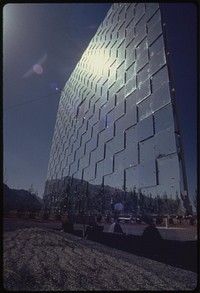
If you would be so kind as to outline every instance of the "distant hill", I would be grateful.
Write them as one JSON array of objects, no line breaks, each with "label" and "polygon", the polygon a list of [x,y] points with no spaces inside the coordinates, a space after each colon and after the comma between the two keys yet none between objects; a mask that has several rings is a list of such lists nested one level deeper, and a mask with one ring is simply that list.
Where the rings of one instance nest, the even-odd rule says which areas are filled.
[{"label": "distant hill", "polygon": [[25,211],[35,212],[40,210],[42,208],[43,202],[39,197],[35,195],[30,193],[29,191],[21,189],[20,190],[14,189],[9,188],[6,184],[3,184],[3,196],[4,212],[8,212],[15,209],[22,212]]}]

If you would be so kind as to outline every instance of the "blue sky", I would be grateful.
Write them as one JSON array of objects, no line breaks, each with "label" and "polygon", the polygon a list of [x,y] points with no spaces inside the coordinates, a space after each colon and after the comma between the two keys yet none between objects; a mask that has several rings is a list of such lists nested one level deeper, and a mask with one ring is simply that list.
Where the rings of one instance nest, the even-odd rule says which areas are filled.
[{"label": "blue sky", "polygon": [[[3,91],[4,115],[3,119],[4,151],[4,180],[10,187],[28,189],[32,184],[42,198],[46,177],[50,151],[60,94],[56,87],[60,89],[63,87],[106,14],[111,4],[107,3],[49,4],[27,4],[8,4],[4,6],[3,13]],[[182,130],[189,189],[191,196],[195,193],[197,178],[196,172],[197,164],[197,125],[196,121],[197,117],[197,25],[196,5],[188,3],[162,3],[165,18],[175,82],[177,100],[180,116],[180,125]],[[33,67],[36,63],[40,66]]]}]

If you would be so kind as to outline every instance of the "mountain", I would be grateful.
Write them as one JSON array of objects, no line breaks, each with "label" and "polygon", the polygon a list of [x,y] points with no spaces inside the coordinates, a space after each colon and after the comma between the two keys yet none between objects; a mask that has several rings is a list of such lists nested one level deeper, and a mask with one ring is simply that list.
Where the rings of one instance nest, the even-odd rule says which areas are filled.
[{"label": "mountain", "polygon": [[14,189],[9,188],[6,184],[3,184],[3,197],[4,211],[7,212],[14,209],[22,212],[25,211],[36,212],[40,210],[41,210],[43,203],[41,199],[37,196],[33,194],[28,191],[21,189],[20,190]]}]

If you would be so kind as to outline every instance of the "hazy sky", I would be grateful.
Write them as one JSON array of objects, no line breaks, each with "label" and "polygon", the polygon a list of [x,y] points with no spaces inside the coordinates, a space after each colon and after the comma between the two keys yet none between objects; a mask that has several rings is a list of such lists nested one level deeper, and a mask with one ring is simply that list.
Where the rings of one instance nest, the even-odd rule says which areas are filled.
[{"label": "hazy sky", "polygon": [[[107,3],[90,3],[64,4],[6,4],[3,11],[3,87],[4,109],[3,127],[4,139],[4,181],[10,187],[28,189],[32,183],[39,196],[43,196],[49,158],[60,94],[55,88],[62,89],[105,16],[111,4]],[[190,3],[168,4],[163,5],[165,16],[175,81],[177,99],[180,115],[180,124],[182,129],[189,188],[192,196],[196,188],[196,164],[197,157],[196,153],[197,143],[196,137],[197,91],[197,45],[196,41],[197,35],[197,24],[196,7]]]}]

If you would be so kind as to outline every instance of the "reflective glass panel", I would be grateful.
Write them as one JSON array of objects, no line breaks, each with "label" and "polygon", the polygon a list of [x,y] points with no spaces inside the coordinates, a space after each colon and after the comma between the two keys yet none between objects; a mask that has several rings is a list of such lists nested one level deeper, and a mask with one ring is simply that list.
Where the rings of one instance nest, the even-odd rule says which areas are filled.
[{"label": "reflective glass panel", "polygon": [[126,174],[126,185],[127,191],[133,190],[135,186],[136,189],[138,189],[138,179],[139,175],[138,172],[138,168],[137,166],[135,167],[128,168],[125,170]]},{"label": "reflective glass panel", "polygon": [[142,142],[141,141],[139,145],[140,153],[140,164],[144,164],[142,163],[149,161],[154,160],[155,156],[155,141],[154,137],[151,138],[146,140]]},{"label": "reflective glass panel", "polygon": [[172,127],[164,130],[156,135],[155,136],[155,156],[158,158],[164,156],[162,155],[167,155],[176,152],[176,142],[174,132],[174,127]]},{"label": "reflective glass panel", "polygon": [[144,195],[150,197],[148,196],[152,196],[152,198],[155,198],[156,197],[158,193],[157,194],[158,190],[157,192],[157,186],[155,186],[151,187],[141,188],[141,193]]},{"label": "reflective glass panel", "polygon": [[153,92],[157,91],[160,87],[163,87],[163,85],[169,82],[169,79],[167,66],[165,66],[155,74],[152,78],[152,90]]},{"label": "reflective glass panel", "polygon": [[118,172],[113,173],[113,178],[114,176],[113,181],[114,179],[114,185],[115,187],[120,189],[123,190],[124,186],[124,171],[123,169],[121,170],[116,171]]},{"label": "reflective glass panel", "polygon": [[171,155],[157,159],[158,169],[158,173],[159,185],[163,185],[167,184],[172,185],[175,183],[173,182],[179,182],[180,180],[180,174],[179,169],[178,158],[176,154],[172,155]]},{"label": "reflective glass panel", "polygon": [[120,151],[122,152],[115,154],[114,162],[115,166],[115,172],[117,172],[119,170],[124,169],[124,163],[125,155],[124,151]]},{"label": "reflective glass panel", "polygon": [[161,88],[160,88],[155,92],[152,95],[152,107],[153,111],[155,111],[168,104],[171,100],[171,98],[169,86],[170,85],[166,84]]},{"label": "reflective glass panel", "polygon": [[137,143],[133,143],[131,144],[127,144],[126,148],[124,152],[124,168],[126,168],[134,166],[138,164],[138,145]]},{"label": "reflective glass panel", "polygon": [[170,126],[174,125],[174,121],[173,114],[172,104],[170,104],[165,107],[164,107],[158,111],[155,112],[154,115],[155,133],[157,133],[169,127]]},{"label": "reflective glass panel", "polygon": [[159,9],[159,3],[146,3],[146,12],[147,20],[149,20],[155,12],[155,11]]},{"label": "reflective glass panel", "polygon": [[138,123],[138,141],[142,141],[142,140],[146,139],[154,134],[153,124],[153,120],[152,115],[142,120]]},{"label": "reflective glass panel", "polygon": [[[159,185],[157,185],[157,189],[158,195],[162,196],[167,194],[168,198],[176,199],[177,195],[180,199],[180,182],[176,182],[175,180],[172,184],[168,184],[170,183],[163,185],[165,184]],[[175,209],[174,214],[176,214],[176,210]]]},{"label": "reflective glass panel", "polygon": [[148,41],[149,45],[153,43],[158,37],[161,33],[162,35],[162,26],[160,21],[157,21],[148,32]]},{"label": "reflective glass panel", "polygon": [[114,186],[114,177],[113,179],[114,175],[113,177],[114,174],[107,174],[109,175],[105,175],[104,178],[104,186]]},{"label": "reflective glass panel", "polygon": [[143,163],[139,165],[139,186],[140,188],[145,187],[152,186],[156,185],[156,170],[155,161],[150,161]]},{"label": "reflective glass panel", "polygon": [[152,106],[152,97],[150,96],[144,100],[140,103],[138,105],[138,115],[139,121],[142,120],[147,117],[153,113]]},{"label": "reflective glass panel", "polygon": [[126,130],[126,144],[127,146],[131,144],[139,142],[138,141],[137,135],[138,137],[137,130],[137,126],[135,126],[137,125],[133,126]]},{"label": "reflective glass panel", "polygon": [[138,103],[147,97],[151,94],[150,81],[151,80],[147,80],[143,83],[140,83],[138,86],[136,94],[137,100],[136,99],[137,103]]}]

